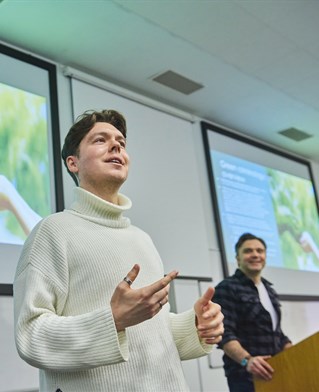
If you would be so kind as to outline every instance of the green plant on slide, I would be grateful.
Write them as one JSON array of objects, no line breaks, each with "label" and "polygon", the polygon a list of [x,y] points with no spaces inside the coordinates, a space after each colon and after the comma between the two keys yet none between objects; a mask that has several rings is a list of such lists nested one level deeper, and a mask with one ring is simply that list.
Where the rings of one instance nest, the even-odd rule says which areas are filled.
[{"label": "green plant on slide", "polygon": [[271,189],[271,194],[280,240],[281,249],[284,261],[284,266],[293,269],[311,269],[310,261],[313,266],[319,267],[319,259],[315,252],[311,253],[305,251],[301,244],[301,239],[305,232],[313,241],[319,247],[319,228],[318,213],[315,199],[313,186],[311,181],[304,179],[285,173],[276,170],[268,169],[269,178]]},{"label": "green plant on slide", "polygon": [[[46,98],[9,86],[0,83],[0,175],[4,175],[14,186],[25,201],[35,212],[41,216],[47,216],[51,211],[51,204],[48,137]],[[1,210],[0,215],[1,219],[0,223],[4,229],[16,236],[24,240],[26,236],[15,216],[8,211]]]}]

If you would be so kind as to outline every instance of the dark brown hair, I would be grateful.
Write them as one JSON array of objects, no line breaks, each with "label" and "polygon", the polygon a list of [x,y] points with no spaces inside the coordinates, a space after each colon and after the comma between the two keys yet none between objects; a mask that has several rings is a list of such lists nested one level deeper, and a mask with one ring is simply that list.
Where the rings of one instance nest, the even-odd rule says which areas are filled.
[{"label": "dark brown hair", "polygon": [[77,186],[78,182],[76,175],[68,170],[66,161],[67,157],[72,156],[78,156],[79,152],[79,146],[82,140],[86,135],[94,126],[98,122],[103,122],[111,124],[121,132],[125,138],[127,133],[126,122],[124,116],[120,113],[114,110],[104,110],[100,111],[88,110],[78,117],[77,118],[75,123],[73,124],[64,140],[64,144],[62,150],[62,158],[69,174],[70,174]]},{"label": "dark brown hair", "polygon": [[255,240],[253,239],[260,241],[264,246],[266,250],[267,247],[265,242],[263,239],[256,236],[250,233],[243,233],[239,238],[235,246],[236,257],[237,255],[238,257],[238,253],[240,248],[245,241],[250,240]]}]

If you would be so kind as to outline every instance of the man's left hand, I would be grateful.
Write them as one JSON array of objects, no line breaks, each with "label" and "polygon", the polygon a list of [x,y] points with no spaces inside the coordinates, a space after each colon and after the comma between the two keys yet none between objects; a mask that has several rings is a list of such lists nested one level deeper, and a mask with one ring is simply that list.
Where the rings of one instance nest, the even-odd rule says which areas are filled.
[{"label": "man's left hand", "polygon": [[207,344],[216,344],[221,341],[224,330],[223,320],[224,318],[223,314],[222,314],[220,305],[212,302],[211,299],[213,296],[215,291],[213,287],[209,287],[203,295],[203,296],[196,301],[194,308],[196,315],[196,324],[199,336]]}]

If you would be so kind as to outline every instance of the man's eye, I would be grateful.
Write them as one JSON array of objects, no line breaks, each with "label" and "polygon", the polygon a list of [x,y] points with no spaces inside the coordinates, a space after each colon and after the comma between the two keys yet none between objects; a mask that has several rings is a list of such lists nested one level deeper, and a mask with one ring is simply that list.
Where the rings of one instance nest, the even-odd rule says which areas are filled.
[{"label": "man's eye", "polygon": [[103,143],[104,142],[104,138],[100,137],[98,138],[97,138],[93,141],[96,143]]}]

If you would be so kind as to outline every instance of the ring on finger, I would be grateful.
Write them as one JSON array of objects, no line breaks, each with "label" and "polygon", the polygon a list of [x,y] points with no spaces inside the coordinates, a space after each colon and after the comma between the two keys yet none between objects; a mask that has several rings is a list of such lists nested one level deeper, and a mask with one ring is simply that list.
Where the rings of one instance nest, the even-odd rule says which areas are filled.
[{"label": "ring on finger", "polygon": [[123,279],[130,287],[133,282],[126,276],[123,278]]}]

